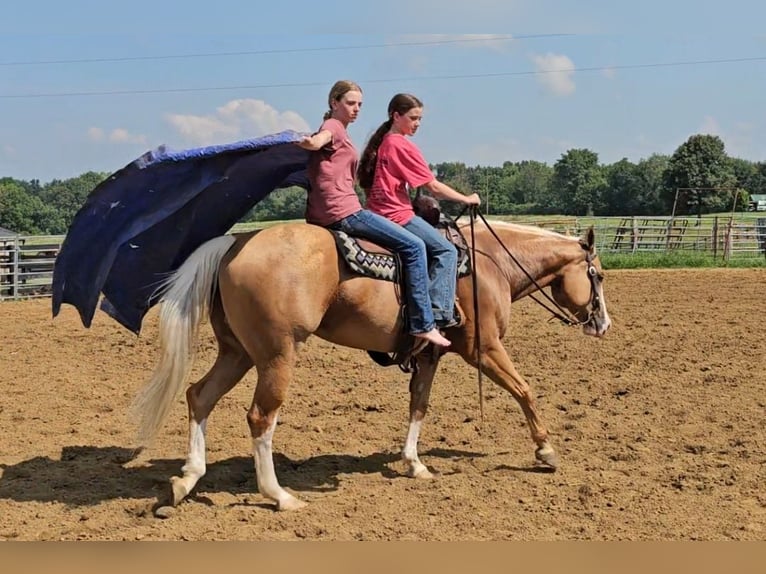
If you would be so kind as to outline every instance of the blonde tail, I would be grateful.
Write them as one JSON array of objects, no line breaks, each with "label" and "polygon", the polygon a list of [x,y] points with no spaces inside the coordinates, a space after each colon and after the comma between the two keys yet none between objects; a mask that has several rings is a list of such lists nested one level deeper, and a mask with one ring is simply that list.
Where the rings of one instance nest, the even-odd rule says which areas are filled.
[{"label": "blonde tail", "polygon": [[208,313],[211,300],[217,281],[219,263],[236,240],[232,235],[225,235],[210,240],[195,250],[161,287],[159,327],[160,358],[150,379],[143,389],[136,396],[131,407],[132,411],[140,417],[138,435],[139,445],[147,446],[158,432],[171,409],[173,403],[181,393],[194,361],[196,339],[202,319]]}]

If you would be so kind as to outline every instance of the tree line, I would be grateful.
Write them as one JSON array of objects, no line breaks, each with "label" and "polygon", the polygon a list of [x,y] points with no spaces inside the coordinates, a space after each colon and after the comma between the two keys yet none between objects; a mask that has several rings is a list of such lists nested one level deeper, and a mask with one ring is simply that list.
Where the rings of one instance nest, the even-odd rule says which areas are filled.
[{"label": "tree line", "polygon": [[[655,154],[636,163],[623,159],[612,164],[601,164],[595,151],[587,149],[570,149],[553,165],[535,161],[506,162],[500,167],[468,166],[462,163],[448,162],[430,166],[440,180],[465,193],[478,192],[484,201],[481,211],[496,215],[546,214],[615,216],[626,215],[686,215],[746,209],[750,195],[766,194],[766,161],[755,162],[728,156],[723,141],[717,135],[692,135],[670,155]],[[41,184],[38,180],[25,181],[0,177],[0,226],[23,234],[63,234],[91,191],[110,174],[88,172],[74,178]],[[305,208],[306,190],[293,187],[273,192],[247,213],[241,221],[264,221],[302,218]],[[446,211],[456,213],[460,206],[444,205]]]}]

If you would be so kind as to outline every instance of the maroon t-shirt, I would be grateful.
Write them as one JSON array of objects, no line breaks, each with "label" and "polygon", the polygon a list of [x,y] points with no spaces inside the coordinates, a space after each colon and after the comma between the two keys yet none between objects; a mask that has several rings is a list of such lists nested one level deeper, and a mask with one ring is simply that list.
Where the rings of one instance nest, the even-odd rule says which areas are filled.
[{"label": "maroon t-shirt", "polygon": [[312,153],[308,165],[308,175],[311,187],[307,199],[306,220],[310,223],[326,226],[361,210],[362,206],[354,190],[354,185],[358,161],[358,154],[344,126],[339,120],[331,118],[322,123],[319,131],[326,130],[332,132],[332,142],[325,147]]}]

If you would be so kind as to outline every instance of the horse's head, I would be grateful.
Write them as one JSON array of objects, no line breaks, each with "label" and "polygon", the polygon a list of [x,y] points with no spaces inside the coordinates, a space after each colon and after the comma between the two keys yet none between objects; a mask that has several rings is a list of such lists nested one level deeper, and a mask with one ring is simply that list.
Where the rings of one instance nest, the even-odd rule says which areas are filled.
[{"label": "horse's head", "polygon": [[611,320],[608,314],[603,291],[603,272],[594,245],[594,231],[591,227],[579,241],[582,251],[581,256],[576,257],[562,267],[551,284],[551,295],[559,305],[569,310],[583,326],[584,334],[600,337],[604,335],[611,325]]}]

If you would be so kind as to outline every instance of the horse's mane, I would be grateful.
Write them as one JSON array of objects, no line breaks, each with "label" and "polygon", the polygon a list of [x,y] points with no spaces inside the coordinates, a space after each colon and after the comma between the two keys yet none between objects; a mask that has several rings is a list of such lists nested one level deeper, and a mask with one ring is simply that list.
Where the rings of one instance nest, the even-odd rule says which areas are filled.
[{"label": "horse's mane", "polygon": [[[497,220],[486,220],[491,229],[500,239],[505,247],[511,251],[529,273],[539,276],[552,261],[562,264],[575,254],[579,255],[583,251],[569,249],[579,244],[579,238],[536,226]],[[492,237],[491,231],[482,222],[476,226],[477,244],[481,245],[480,250],[493,261],[512,284],[519,285],[528,283],[519,267],[503,254],[505,249]],[[458,221],[458,225],[466,238],[469,239],[469,231],[470,220],[466,217],[461,217]]]},{"label": "horse's mane", "polygon": [[[571,241],[578,241],[578,237],[569,236],[558,232],[533,225],[497,220],[487,219],[488,224],[494,229],[504,229],[521,233],[525,233],[533,236],[537,236],[542,238],[559,239]],[[464,216],[457,221],[458,226],[462,229],[469,227],[470,221],[468,217]]]}]

